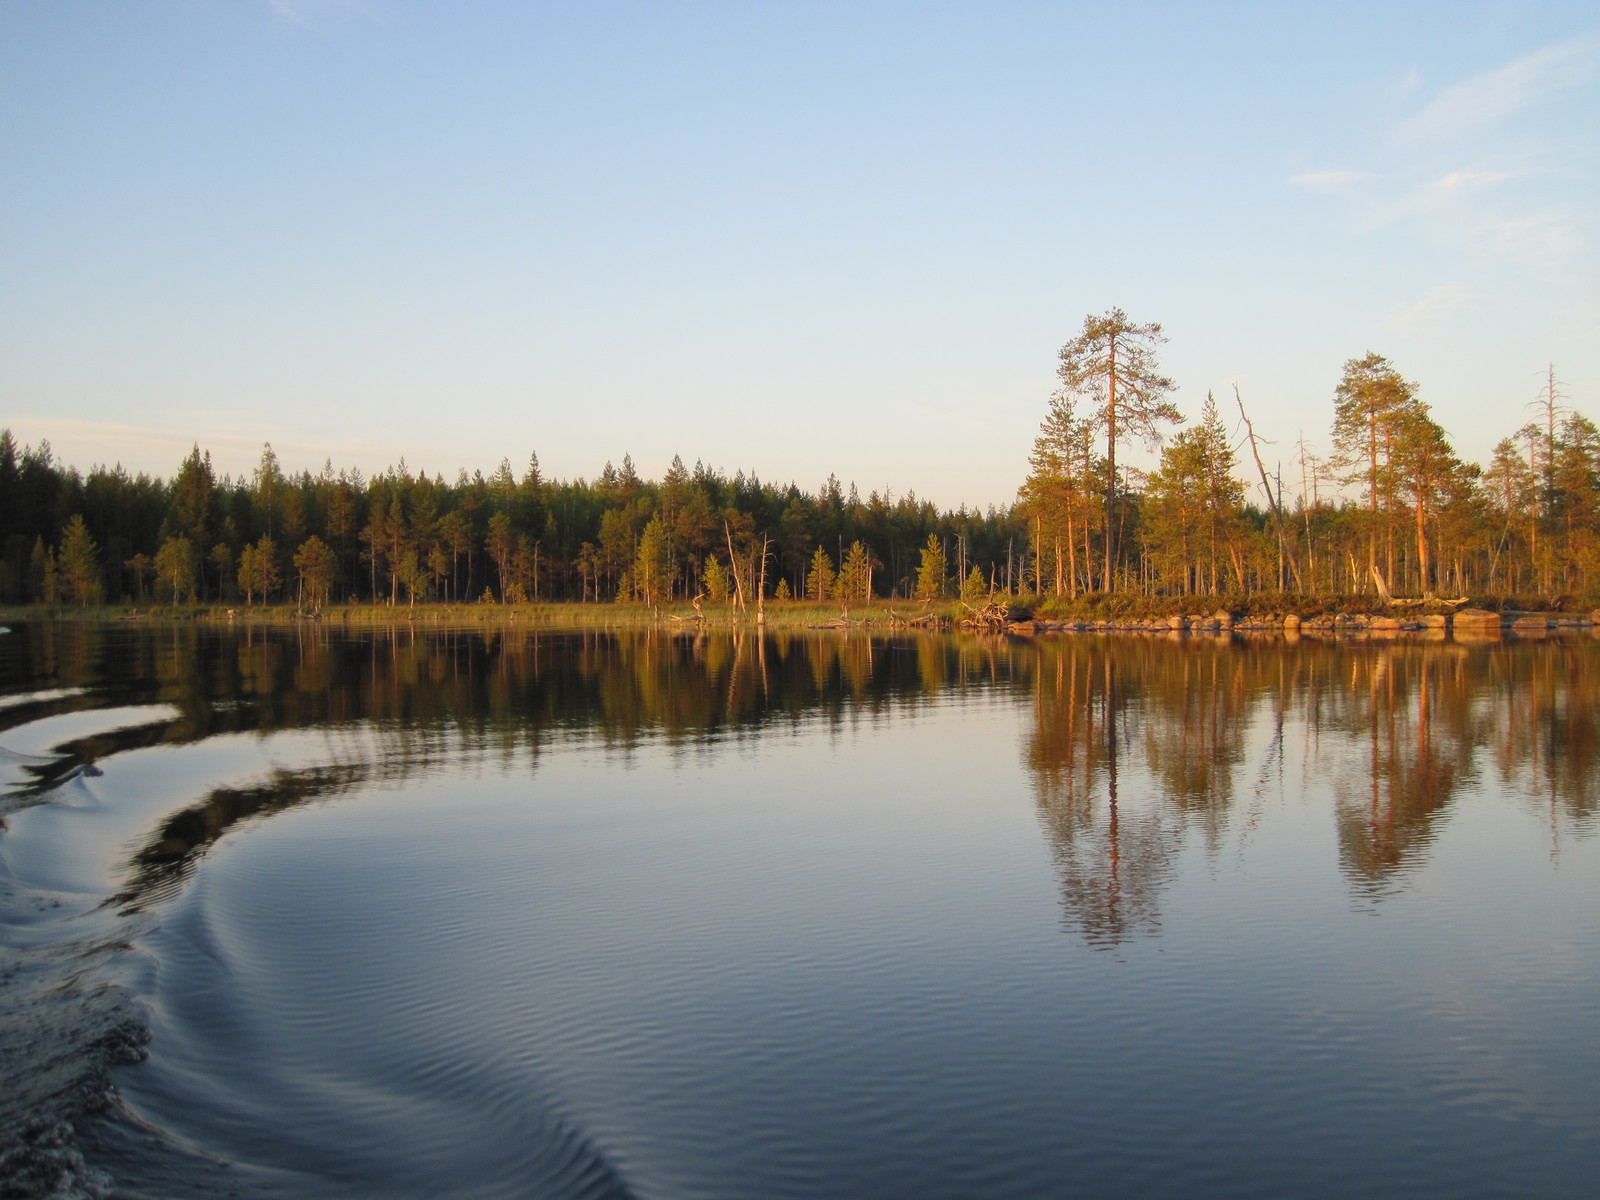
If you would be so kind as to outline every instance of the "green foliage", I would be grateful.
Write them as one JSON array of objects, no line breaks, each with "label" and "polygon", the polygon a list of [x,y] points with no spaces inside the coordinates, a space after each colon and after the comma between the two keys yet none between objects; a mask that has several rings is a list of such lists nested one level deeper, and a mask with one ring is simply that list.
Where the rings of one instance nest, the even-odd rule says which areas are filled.
[{"label": "green foliage", "polygon": [[254,545],[246,546],[240,554],[238,572],[238,586],[245,595],[247,604],[251,604],[258,595],[264,603],[282,582],[276,559],[277,551],[273,540],[264,533]]},{"label": "green foliage", "polygon": [[989,586],[980,566],[974,565],[962,585],[961,598],[966,604],[978,604],[986,601],[988,597]]},{"label": "green foliage", "polygon": [[58,557],[60,581],[73,602],[80,607],[100,603],[103,591],[98,565],[98,549],[89,533],[81,515],[74,515],[66,527]]},{"label": "green foliage", "polygon": [[[707,595],[715,603],[725,603],[729,596],[731,584],[729,574],[715,555],[709,557],[703,574],[703,581]],[[787,588],[787,580],[783,584]]]},{"label": "green foliage", "polygon": [[822,601],[834,597],[835,575],[832,560],[825,548],[819,545],[812,558],[805,589],[806,598],[815,601]]},{"label": "green foliage", "polygon": [[[1376,594],[1375,572],[1397,596],[1600,597],[1600,428],[1566,406],[1552,372],[1535,420],[1502,439],[1485,469],[1461,462],[1414,387],[1378,354],[1351,360],[1336,389],[1335,455],[1327,462],[1304,448],[1269,490],[1301,492],[1284,505],[1280,566],[1279,524],[1238,479],[1229,433],[1209,397],[1200,422],[1172,439],[1147,477],[1118,468],[1119,447],[1153,439],[1174,415],[1153,355],[1161,333],[1112,309],[1062,350],[1060,386],[1038,431],[1015,508],[943,511],[912,494],[861,493],[832,476],[813,492],[674,460],[657,483],[641,475],[628,456],[593,480],[545,478],[532,454],[520,476],[506,459],[491,475],[460,470],[453,481],[400,465],[368,478],[355,470],[289,471],[266,445],[254,474],[218,481],[208,457],[196,444],[169,481],[96,466],[86,477],[56,461],[47,442],[25,448],[0,429],[0,602],[98,599],[226,604],[237,586],[253,605],[277,593],[290,564],[280,548],[321,546],[311,566],[295,551],[298,594],[305,605],[497,596],[516,601],[649,601],[653,607],[700,594],[751,603],[764,564],[768,595],[808,596],[816,604],[943,599],[978,587],[1106,607],[1098,594],[1131,590],[1159,600],[1263,594],[1293,584],[1317,595]],[[946,548],[957,547],[962,577],[953,581]]]},{"label": "green foliage", "polygon": [[651,517],[640,536],[633,572],[633,585],[639,599],[648,604],[658,604],[669,598],[668,583],[671,567],[665,529],[659,515]]},{"label": "green foliage", "polygon": [[1122,309],[1114,307],[1101,316],[1086,315],[1080,335],[1060,349],[1058,370],[1063,392],[1067,397],[1085,397],[1094,404],[1094,427],[1104,431],[1106,451],[1105,482],[1105,538],[1102,585],[1107,592],[1116,588],[1119,540],[1116,501],[1118,482],[1116,448],[1131,440],[1149,446],[1159,443],[1162,424],[1182,422],[1182,414],[1164,397],[1176,386],[1157,369],[1155,349],[1166,340],[1158,323],[1133,324]]},{"label": "green foliage", "polygon": [[320,537],[313,535],[304,541],[294,555],[294,564],[298,574],[304,602],[312,611],[319,611],[327,603],[333,582],[337,563],[334,553]]},{"label": "green foliage", "polygon": [[175,604],[187,600],[191,602],[196,599],[196,567],[193,543],[186,536],[175,536],[164,540],[154,559],[154,567],[158,583],[157,597]]},{"label": "green foliage", "polygon": [[921,552],[921,558],[917,573],[916,598],[925,601],[936,600],[946,595],[948,586],[948,569],[946,556],[936,534],[930,534]]},{"label": "green foliage", "polygon": [[837,598],[854,603],[867,603],[874,597],[873,583],[874,573],[881,565],[860,540],[852,541],[834,585]]}]

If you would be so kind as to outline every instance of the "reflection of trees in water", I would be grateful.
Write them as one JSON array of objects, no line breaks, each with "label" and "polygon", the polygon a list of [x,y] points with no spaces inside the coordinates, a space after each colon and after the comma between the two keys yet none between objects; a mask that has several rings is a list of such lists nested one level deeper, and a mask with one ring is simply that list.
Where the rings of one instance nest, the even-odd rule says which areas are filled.
[{"label": "reflection of trees in water", "polygon": [[336,627],[224,628],[194,624],[139,626],[47,623],[25,626],[0,651],[6,689],[27,692],[78,687],[79,691],[0,711],[0,728],[76,709],[124,705],[150,707],[143,721],[70,740],[24,768],[31,780],[12,794],[13,803],[41,798],[79,767],[142,747],[196,742],[220,733],[318,728],[325,737],[316,762],[243,787],[220,788],[162,822],[135,854],[121,901],[134,904],[171,889],[209,845],[238,822],[358,788],[396,782],[444,763],[535,761],[551,737],[576,735],[625,754],[649,740],[692,749],[798,722],[836,723],[927,703],[930,688],[1003,682],[1026,649],[1007,642],[917,636],[901,638],[651,632],[631,633],[416,629],[344,632]]},{"label": "reflection of trees in water", "polygon": [[1243,722],[1236,719],[1238,663],[1211,645],[1195,642],[1174,646],[1147,640],[1074,639],[1040,645],[1035,680],[1035,720],[1025,747],[1043,823],[1060,878],[1067,919],[1093,946],[1108,947],[1160,931],[1160,892],[1170,879],[1188,827],[1198,827],[1209,845],[1216,843],[1222,817],[1233,798],[1232,770],[1242,759]]},{"label": "reflection of trees in water", "polygon": [[1375,896],[1393,888],[1399,875],[1421,862],[1423,852],[1438,833],[1439,821],[1462,786],[1474,780],[1476,751],[1482,735],[1471,705],[1462,703],[1468,695],[1465,656],[1459,648],[1380,644],[1348,662],[1349,681],[1339,725],[1348,736],[1328,776],[1334,785],[1337,833],[1341,863],[1358,892]]},{"label": "reflection of trees in water", "polygon": [[1493,761],[1502,784],[1524,794],[1548,810],[1554,828],[1562,817],[1592,821],[1600,801],[1600,667],[1590,646],[1561,641],[1534,642],[1512,660],[1494,662],[1485,707],[1492,707],[1495,732]]},{"label": "reflection of trees in water", "polygon": [[[421,629],[350,631],[320,625],[271,630],[198,625],[101,625],[26,623],[0,641],[0,675],[8,692],[60,693],[0,709],[0,730],[58,713],[113,706],[155,706],[146,722],[77,738],[22,768],[31,779],[8,798],[13,805],[41,797],[78,767],[139,747],[193,742],[227,732],[320,728],[328,737],[328,762],[236,793],[219,791],[172,827],[155,831],[132,872],[153,887],[238,819],[361,785],[396,780],[443,762],[535,760],[551,737],[578,734],[622,754],[650,741],[690,750],[801,723],[832,726],[914,710],[945,690],[1030,688],[1035,708],[1023,750],[1073,926],[1102,946],[1159,930],[1161,893],[1187,845],[1218,851],[1231,822],[1247,822],[1261,792],[1331,788],[1341,864],[1358,892],[1380,896],[1421,859],[1462,786],[1487,777],[1548,812],[1553,834],[1594,818],[1600,786],[1600,646],[1586,639],[1471,647],[1450,643],[1072,637],[1031,644],[999,638],[728,633]],[[1297,754],[1301,775],[1283,778]]]},{"label": "reflection of trees in water", "polygon": [[[1238,805],[1265,789],[1332,789],[1340,864],[1358,893],[1381,897],[1421,861],[1456,796],[1494,764],[1508,793],[1538,798],[1550,808],[1552,828],[1593,819],[1600,780],[1600,649],[1586,640],[1471,648],[1450,643],[1106,640],[1093,638],[1044,643],[1038,647],[1034,678],[1035,712],[1023,751],[1060,878],[1068,922],[1093,945],[1109,945],[1160,930],[1160,892],[1172,875],[1176,856],[1193,841],[1217,851]],[[1299,778],[1282,778],[1297,749]]]}]

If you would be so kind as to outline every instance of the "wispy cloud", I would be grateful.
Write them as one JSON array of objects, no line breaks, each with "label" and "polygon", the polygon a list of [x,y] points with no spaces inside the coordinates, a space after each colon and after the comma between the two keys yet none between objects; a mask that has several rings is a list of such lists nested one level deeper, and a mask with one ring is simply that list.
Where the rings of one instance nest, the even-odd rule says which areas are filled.
[{"label": "wispy cloud", "polygon": [[1401,305],[1392,310],[1382,323],[1384,330],[1403,332],[1429,325],[1458,312],[1472,303],[1478,295],[1472,288],[1460,284],[1434,285],[1421,300],[1409,305]]},{"label": "wispy cloud", "polygon": [[366,0],[259,0],[278,20],[305,28],[314,28],[326,19],[344,16],[352,16],[375,22],[381,19],[374,5]]},{"label": "wispy cloud", "polygon": [[1528,173],[1495,170],[1473,171],[1456,170],[1445,173],[1416,186],[1403,187],[1398,196],[1390,201],[1391,215],[1398,216],[1417,211],[1442,209],[1448,206],[1467,203],[1479,193]]},{"label": "wispy cloud", "polygon": [[1593,77],[1600,54],[1600,37],[1591,36],[1542,48],[1499,68],[1478,75],[1445,88],[1422,111],[1401,126],[1397,135],[1402,142],[1415,142],[1477,131],[1558,91],[1585,84]]},{"label": "wispy cloud", "polygon": [[[1401,87],[1399,100],[1414,114],[1377,133],[1368,153],[1333,167],[1301,170],[1286,177],[1290,188],[1341,200],[1355,226],[1376,229],[1408,223],[1430,241],[1462,251],[1462,270],[1498,262],[1543,270],[1567,268],[1587,247],[1584,221],[1573,214],[1585,212],[1593,159],[1592,130],[1570,111],[1558,112],[1547,102],[1581,87],[1592,93],[1600,73],[1600,35],[1589,35],[1544,47],[1442,88],[1423,88],[1421,74],[1413,68]],[[1538,127],[1509,119],[1543,106]],[[1414,321],[1432,308],[1390,316],[1391,320]]]},{"label": "wispy cloud", "polygon": [[1329,170],[1302,172],[1290,177],[1288,181],[1291,185],[1318,191],[1336,191],[1345,190],[1370,178],[1365,172],[1335,169]]},{"label": "wispy cloud", "polygon": [[1584,245],[1579,219],[1568,213],[1552,211],[1485,222],[1474,229],[1474,252],[1481,260],[1507,260],[1528,266],[1543,267],[1560,266]]}]

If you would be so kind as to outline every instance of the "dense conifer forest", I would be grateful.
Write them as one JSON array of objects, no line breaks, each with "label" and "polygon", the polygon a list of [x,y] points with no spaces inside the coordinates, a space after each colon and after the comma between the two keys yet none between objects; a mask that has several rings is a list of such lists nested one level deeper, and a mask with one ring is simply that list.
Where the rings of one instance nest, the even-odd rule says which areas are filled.
[{"label": "dense conifer forest", "polygon": [[[1062,388],[1049,402],[1016,503],[1005,508],[944,510],[914,495],[861,494],[832,477],[815,492],[675,460],[659,481],[640,478],[629,456],[590,479],[545,479],[533,454],[520,470],[505,460],[489,475],[459,469],[453,479],[400,465],[370,477],[351,469],[285,471],[269,445],[249,478],[220,477],[197,444],[169,480],[98,465],[84,473],[55,459],[47,442],[25,447],[0,430],[0,602],[56,605],[291,602],[306,610],[332,603],[723,602],[800,599],[863,603],[882,597],[980,600],[999,594],[1067,600],[1110,591],[1154,597],[1262,594],[1536,595],[1594,600],[1600,592],[1600,429],[1566,404],[1553,370],[1531,415],[1498,444],[1488,465],[1462,462],[1412,383],[1378,354],[1350,360],[1335,387],[1330,457],[1297,446],[1289,473],[1263,466],[1243,411],[1231,423],[1211,396],[1195,423],[1161,439],[1159,424],[1178,424],[1148,352],[1160,339],[1159,326],[1134,326],[1113,309],[1062,350]],[[1141,473],[1114,457],[1129,432],[1161,451],[1153,470]],[[1108,378],[1096,349],[1108,349],[1112,373],[1131,361],[1144,376]]]}]

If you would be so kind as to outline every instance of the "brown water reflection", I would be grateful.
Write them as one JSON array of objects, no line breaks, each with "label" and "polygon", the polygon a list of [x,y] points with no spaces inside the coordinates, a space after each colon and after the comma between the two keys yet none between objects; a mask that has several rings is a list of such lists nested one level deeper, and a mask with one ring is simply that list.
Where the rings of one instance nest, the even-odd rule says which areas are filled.
[{"label": "brown water reflection", "polygon": [[[3,803],[13,806],[41,796],[77,769],[137,748],[194,742],[223,733],[324,729],[331,761],[306,762],[250,787],[220,789],[164,822],[135,856],[122,900],[138,904],[180,881],[193,857],[239,820],[375,782],[392,782],[443,763],[536,758],[553,738],[587,738],[608,753],[626,754],[648,740],[689,753],[799,725],[887,721],[959,692],[983,689],[1031,704],[1020,750],[1059,877],[1067,925],[1092,944],[1106,947],[1160,932],[1162,895],[1189,849],[1216,854],[1230,829],[1247,828],[1266,799],[1328,793],[1334,808],[1339,864],[1355,896],[1376,899],[1403,886],[1465,790],[1490,788],[1548,812],[1554,849],[1567,830],[1593,823],[1600,765],[1600,644],[1576,638],[1471,646],[1447,642],[1345,642],[1074,637],[1035,643],[980,638],[448,630],[368,632],[34,623],[0,639],[0,676],[8,693],[59,692],[0,709],[0,746],[7,728],[81,709],[150,706],[148,718],[62,742]],[[997,764],[1016,750],[993,745]]]},{"label": "brown water reflection", "polygon": [[1175,857],[1193,844],[1215,851],[1230,820],[1251,821],[1264,792],[1295,797],[1329,789],[1334,801],[1340,866],[1356,895],[1375,900],[1397,889],[1422,861],[1451,807],[1466,789],[1489,788],[1515,801],[1547,806],[1556,850],[1562,829],[1593,824],[1600,732],[1600,654],[1590,639],[1473,647],[1441,642],[1271,642],[1072,639],[1040,645],[1033,664],[1035,709],[1024,752],[1059,875],[1068,922],[1094,945],[1109,946],[1160,930],[1160,894],[1173,875]]}]

